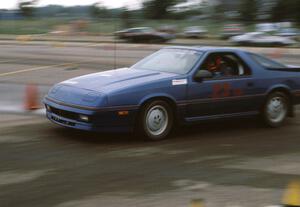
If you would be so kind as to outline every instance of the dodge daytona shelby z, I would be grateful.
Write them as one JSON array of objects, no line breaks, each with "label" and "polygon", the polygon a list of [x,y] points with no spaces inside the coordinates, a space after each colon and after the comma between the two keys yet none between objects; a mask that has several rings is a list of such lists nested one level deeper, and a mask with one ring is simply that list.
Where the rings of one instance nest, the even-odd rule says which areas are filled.
[{"label": "dodge daytona shelby z", "polygon": [[245,116],[260,115],[265,124],[271,127],[280,127],[286,118],[294,116],[294,106],[300,103],[300,68],[282,64],[260,55],[246,51],[235,49],[203,47],[166,47],[145,58],[129,68],[124,68],[91,74],[64,81],[52,87],[44,99],[48,119],[61,126],[83,130],[94,131],[138,131],[147,138],[151,140],[158,140],[167,137],[175,124],[186,124],[206,120]]}]

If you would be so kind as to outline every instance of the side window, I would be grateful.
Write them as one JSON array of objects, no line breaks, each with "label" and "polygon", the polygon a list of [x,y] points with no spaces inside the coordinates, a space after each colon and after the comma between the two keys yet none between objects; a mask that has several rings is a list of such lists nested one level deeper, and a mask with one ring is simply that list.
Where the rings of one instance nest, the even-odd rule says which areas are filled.
[{"label": "side window", "polygon": [[251,72],[249,68],[236,54],[232,53],[211,53],[206,59],[202,65],[200,69],[202,70],[206,70],[212,73],[213,74],[213,78],[217,79],[220,78],[239,77],[244,76],[251,75]]},{"label": "side window", "polygon": [[258,55],[250,53],[250,56],[258,63],[262,66],[266,68],[285,68],[286,66],[282,64],[267,58],[263,56]]}]

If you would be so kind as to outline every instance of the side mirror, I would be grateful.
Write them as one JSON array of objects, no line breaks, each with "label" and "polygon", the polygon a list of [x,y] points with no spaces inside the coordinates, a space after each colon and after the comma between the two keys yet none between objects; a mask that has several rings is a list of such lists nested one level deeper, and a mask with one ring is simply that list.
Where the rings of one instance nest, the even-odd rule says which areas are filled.
[{"label": "side mirror", "polygon": [[210,78],[214,77],[213,76],[213,75],[210,71],[206,70],[200,70],[202,69],[198,70],[194,77],[194,80],[198,82],[204,81],[203,80],[203,79]]}]

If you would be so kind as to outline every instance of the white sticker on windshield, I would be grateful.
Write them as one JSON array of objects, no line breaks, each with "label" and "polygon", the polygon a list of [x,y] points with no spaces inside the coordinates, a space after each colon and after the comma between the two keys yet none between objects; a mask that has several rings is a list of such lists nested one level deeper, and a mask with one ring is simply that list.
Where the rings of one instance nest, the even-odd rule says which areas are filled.
[{"label": "white sticker on windshield", "polygon": [[173,86],[178,85],[186,85],[187,83],[187,79],[179,79],[175,80],[172,80],[172,84]]}]

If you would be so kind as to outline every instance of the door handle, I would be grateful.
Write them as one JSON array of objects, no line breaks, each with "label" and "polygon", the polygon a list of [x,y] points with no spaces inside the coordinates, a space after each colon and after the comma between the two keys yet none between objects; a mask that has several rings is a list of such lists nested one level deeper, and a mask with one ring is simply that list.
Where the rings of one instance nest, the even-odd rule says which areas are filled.
[{"label": "door handle", "polygon": [[253,87],[254,85],[254,83],[252,82],[248,82],[247,85],[247,87]]}]

